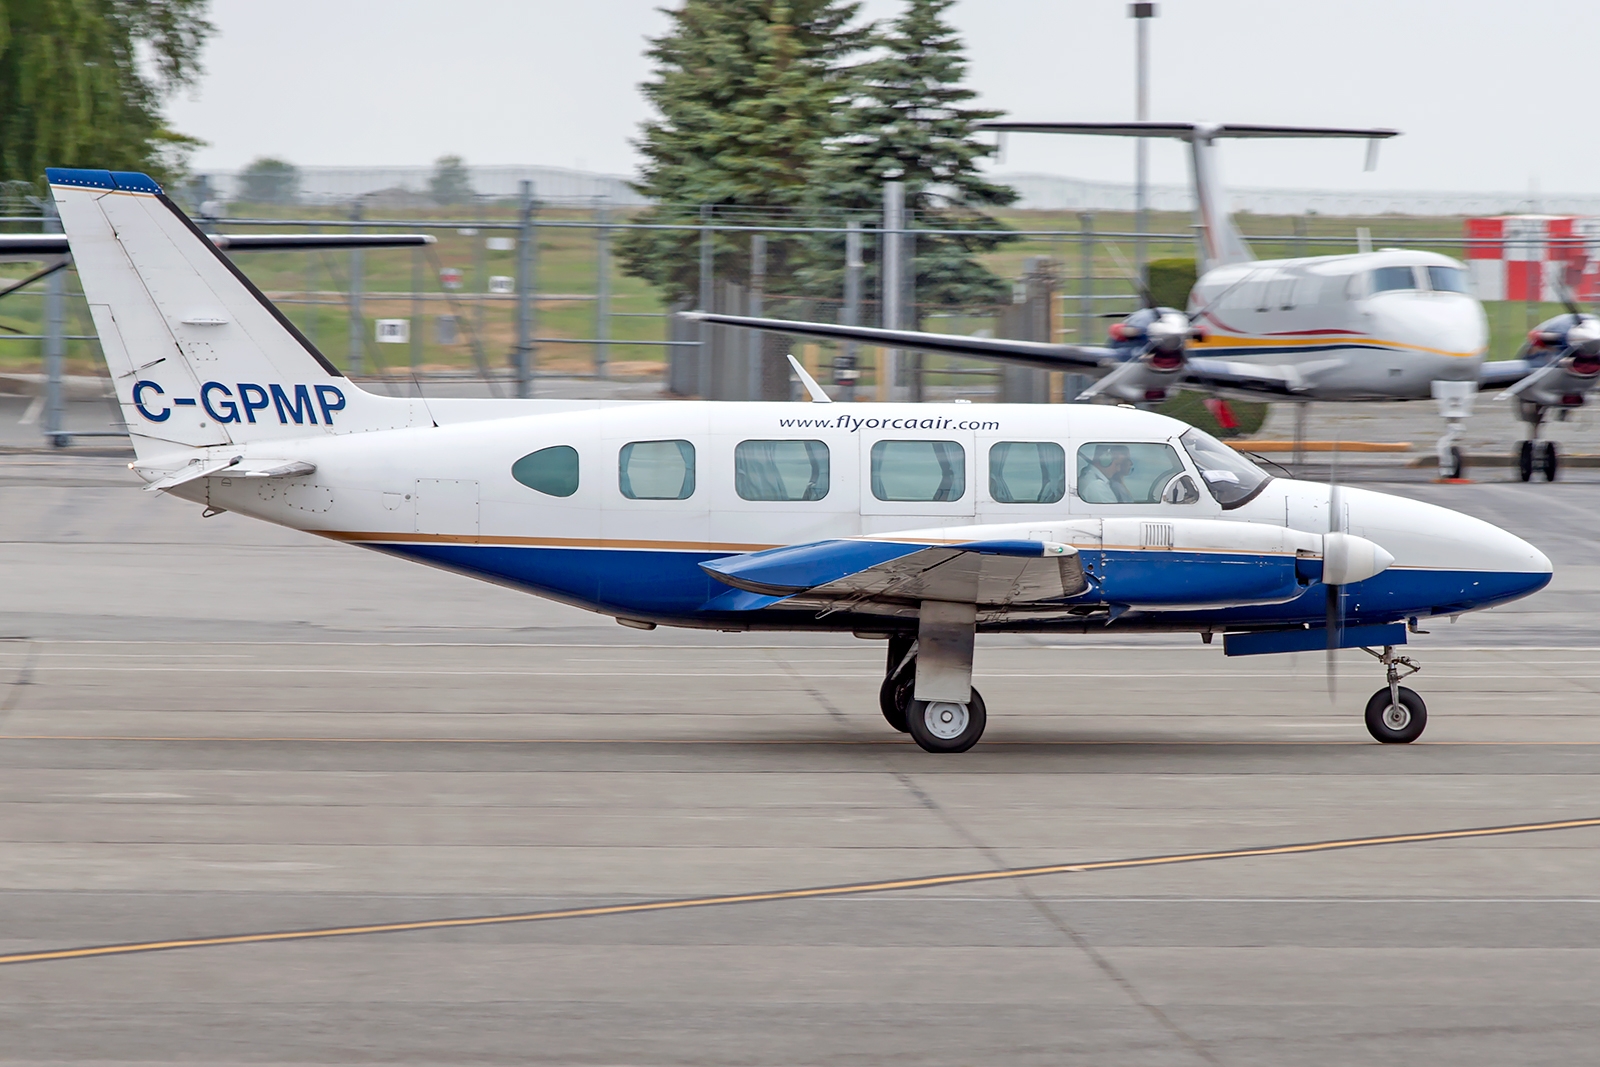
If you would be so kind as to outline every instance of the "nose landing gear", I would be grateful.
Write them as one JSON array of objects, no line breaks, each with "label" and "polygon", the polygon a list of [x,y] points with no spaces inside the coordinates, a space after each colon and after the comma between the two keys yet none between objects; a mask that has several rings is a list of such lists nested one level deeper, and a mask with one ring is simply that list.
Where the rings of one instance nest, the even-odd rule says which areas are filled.
[{"label": "nose landing gear", "polygon": [[1384,646],[1382,654],[1368,647],[1362,649],[1384,664],[1387,684],[1370,698],[1365,708],[1365,722],[1370,734],[1379,742],[1387,744],[1407,744],[1419,738],[1427,723],[1426,705],[1420,696],[1410,688],[1399,685],[1401,679],[1420,671],[1420,666],[1408,657],[1395,655],[1393,646]]}]

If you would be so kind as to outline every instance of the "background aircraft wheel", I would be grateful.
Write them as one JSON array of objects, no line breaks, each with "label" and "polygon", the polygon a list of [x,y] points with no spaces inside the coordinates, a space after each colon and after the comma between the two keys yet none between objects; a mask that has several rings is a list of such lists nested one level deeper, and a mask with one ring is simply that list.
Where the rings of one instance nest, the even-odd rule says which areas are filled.
[{"label": "background aircraft wheel", "polygon": [[1518,468],[1521,481],[1526,482],[1530,481],[1533,475],[1535,442],[1531,440],[1525,440],[1519,443],[1518,458]]},{"label": "background aircraft wheel", "polygon": [[1540,461],[1541,470],[1546,481],[1551,483],[1555,480],[1558,467],[1558,455],[1557,446],[1554,441],[1544,441]]},{"label": "background aircraft wheel", "polygon": [[879,697],[880,709],[887,723],[896,730],[903,733],[908,732],[907,717],[912,698],[915,682],[914,670],[908,670],[897,678],[886,678],[880,688]]},{"label": "background aircraft wheel", "polygon": [[1386,685],[1369,699],[1365,712],[1365,722],[1370,734],[1380,742],[1388,744],[1410,743],[1422,734],[1427,720],[1425,703],[1416,692],[1406,687],[1399,687],[1399,704],[1392,703],[1389,689]]},{"label": "background aircraft wheel", "polygon": [[920,747],[929,752],[944,753],[958,753],[970,749],[980,738],[986,725],[986,707],[978,691],[974,687],[969,703],[963,705],[954,702],[912,700],[907,717],[908,731]]},{"label": "background aircraft wheel", "polygon": [[1453,479],[1460,479],[1464,477],[1465,467],[1464,454],[1458,446],[1452,446],[1450,450],[1450,459],[1447,477]]}]

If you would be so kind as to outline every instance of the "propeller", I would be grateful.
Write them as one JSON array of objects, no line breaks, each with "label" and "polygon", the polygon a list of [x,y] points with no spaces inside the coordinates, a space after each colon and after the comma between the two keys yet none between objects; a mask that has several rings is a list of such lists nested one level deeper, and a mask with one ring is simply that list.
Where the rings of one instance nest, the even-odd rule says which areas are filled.
[{"label": "propeller", "polygon": [[1338,438],[1336,438],[1331,462],[1329,485],[1329,530],[1324,542],[1324,581],[1326,593],[1326,616],[1325,623],[1327,631],[1326,670],[1326,686],[1330,702],[1335,701],[1337,692],[1336,651],[1340,645],[1340,630],[1342,626],[1342,585],[1332,579],[1338,577],[1332,556],[1340,549],[1340,520],[1338,469]]}]

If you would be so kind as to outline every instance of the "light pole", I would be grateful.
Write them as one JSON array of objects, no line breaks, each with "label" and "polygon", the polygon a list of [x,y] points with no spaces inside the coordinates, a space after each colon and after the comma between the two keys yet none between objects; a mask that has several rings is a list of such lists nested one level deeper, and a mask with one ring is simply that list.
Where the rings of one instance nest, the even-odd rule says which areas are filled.
[{"label": "light pole", "polygon": [[[1148,21],[1157,15],[1157,5],[1152,2],[1129,3],[1129,15],[1136,22],[1136,119],[1142,123],[1149,120],[1148,52]],[[1142,285],[1147,283],[1147,242],[1148,222],[1147,217],[1148,141],[1139,137],[1136,141],[1135,227],[1136,238],[1135,269]]]}]

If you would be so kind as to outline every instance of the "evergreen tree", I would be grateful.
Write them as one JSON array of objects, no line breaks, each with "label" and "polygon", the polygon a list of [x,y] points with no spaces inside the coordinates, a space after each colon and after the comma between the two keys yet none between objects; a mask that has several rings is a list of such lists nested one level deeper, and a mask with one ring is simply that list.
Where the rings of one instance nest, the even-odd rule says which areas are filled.
[{"label": "evergreen tree", "polygon": [[439,205],[457,205],[470,202],[474,196],[469,173],[464,164],[462,157],[455,155],[447,155],[436,160],[433,172],[429,180],[429,196]]},{"label": "evergreen tree", "polygon": [[204,18],[207,0],[6,0],[0,3],[0,181],[40,182],[47,166],[143,170],[169,182],[180,176],[187,152],[199,143],[167,128],[159,109],[166,96],[198,76],[200,49],[213,28]]},{"label": "evergreen tree", "polygon": [[[689,0],[671,13],[671,30],[650,43],[656,74],[642,89],[660,117],[646,123],[637,145],[647,159],[635,188],[656,202],[636,219],[645,223],[698,222],[702,206],[710,206],[717,221],[754,221],[804,209],[816,200],[812,186],[832,137],[844,132],[839,117],[853,89],[844,61],[867,46],[867,31],[850,26],[860,4],[838,0]],[[616,243],[626,271],[659,286],[669,301],[693,301],[698,291],[698,236],[692,232],[631,230]],[[745,280],[749,272],[747,234],[719,237],[716,248],[717,276]],[[768,277],[781,286],[799,253],[799,242],[774,235],[768,244]]]},{"label": "evergreen tree", "polygon": [[[856,70],[860,96],[847,117],[851,130],[813,184],[820,201],[836,208],[879,214],[885,180],[905,182],[907,210],[916,229],[915,254],[916,299],[920,305],[973,306],[1008,300],[1010,285],[976,261],[975,256],[999,247],[1007,237],[928,233],[930,229],[1004,229],[1004,225],[981,209],[1012,204],[1019,195],[1012,188],[985,179],[978,163],[994,153],[994,146],[975,140],[975,125],[1003,113],[963,106],[977,95],[960,84],[967,70],[961,40],[943,17],[955,0],[907,0],[903,12],[874,37],[879,53]],[[814,287],[836,293],[842,289],[843,238],[814,241],[807,278]],[[875,292],[876,266],[869,267],[866,291]]]},{"label": "evergreen tree", "polygon": [[271,157],[259,157],[240,172],[239,200],[260,204],[292,204],[299,196],[300,176],[298,169],[286,161]]}]

